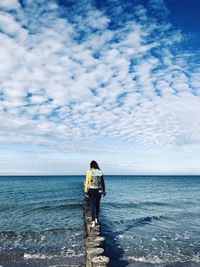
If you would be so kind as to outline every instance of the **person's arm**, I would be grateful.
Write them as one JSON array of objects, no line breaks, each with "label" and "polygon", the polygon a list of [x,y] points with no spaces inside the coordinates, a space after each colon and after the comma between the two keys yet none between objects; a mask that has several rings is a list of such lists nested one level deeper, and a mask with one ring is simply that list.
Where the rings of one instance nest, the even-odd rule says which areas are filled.
[{"label": "person's arm", "polygon": [[84,191],[87,195],[89,187],[90,186],[91,178],[91,172],[88,170],[86,174],[85,184],[84,189]]},{"label": "person's arm", "polygon": [[105,189],[105,185],[104,176],[102,174],[102,190],[104,193],[104,197],[106,193]]}]

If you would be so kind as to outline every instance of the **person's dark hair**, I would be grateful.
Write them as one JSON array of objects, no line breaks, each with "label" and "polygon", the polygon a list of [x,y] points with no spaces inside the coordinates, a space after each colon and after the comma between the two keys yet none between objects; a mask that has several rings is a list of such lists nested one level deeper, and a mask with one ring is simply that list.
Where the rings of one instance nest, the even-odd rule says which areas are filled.
[{"label": "person's dark hair", "polygon": [[100,169],[97,162],[93,160],[93,161],[90,162],[90,168],[99,169],[100,171]]}]

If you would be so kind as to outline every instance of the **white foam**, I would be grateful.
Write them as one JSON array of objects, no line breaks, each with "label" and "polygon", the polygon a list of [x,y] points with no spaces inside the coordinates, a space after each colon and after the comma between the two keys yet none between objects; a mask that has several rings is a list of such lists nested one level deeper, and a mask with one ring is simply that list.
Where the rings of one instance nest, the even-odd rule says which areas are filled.
[{"label": "white foam", "polygon": [[148,263],[157,264],[166,263],[166,262],[158,258],[153,258],[155,259],[142,257],[129,256],[128,255],[127,260],[131,260],[139,262]]},{"label": "white foam", "polygon": [[51,259],[55,257],[56,256],[52,256],[41,254],[31,254],[25,253],[24,255],[24,259]]},{"label": "white foam", "polygon": [[197,254],[197,255],[193,257],[191,261],[193,261],[199,263],[200,261],[200,253]]},{"label": "white foam", "polygon": [[50,259],[60,257],[65,258],[82,257],[84,254],[80,252],[79,253],[75,252],[72,250],[68,250],[67,252],[65,251],[61,251],[60,255],[53,255],[37,254],[33,254],[25,253],[24,255],[24,259],[28,260],[29,259]]},{"label": "white foam", "polygon": [[[154,264],[165,264],[170,263],[170,261],[166,259],[164,260],[161,259],[155,256],[156,257],[151,258],[139,257],[131,256],[127,256],[126,259],[127,260],[135,261],[138,262]],[[199,263],[200,261],[200,254],[198,253],[197,255],[192,258],[187,260],[187,262],[190,261],[188,262],[192,262]],[[174,262],[179,262],[183,263],[186,261],[183,261],[179,260],[181,261],[176,261]]]},{"label": "white foam", "polygon": [[44,235],[42,236],[41,237],[41,241],[44,241],[46,238],[46,236]]},{"label": "white foam", "polygon": [[73,258],[74,257],[80,257],[84,256],[84,253],[82,252],[77,252],[70,250],[66,251],[61,251],[61,256],[64,257],[68,257],[66,258],[71,257]]}]

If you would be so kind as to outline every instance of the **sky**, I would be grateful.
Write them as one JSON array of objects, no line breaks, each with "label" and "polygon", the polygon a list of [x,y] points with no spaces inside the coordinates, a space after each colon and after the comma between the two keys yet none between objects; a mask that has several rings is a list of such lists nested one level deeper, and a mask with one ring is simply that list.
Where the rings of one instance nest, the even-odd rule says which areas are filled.
[{"label": "sky", "polygon": [[200,174],[199,156],[200,152],[200,20],[199,16],[200,0],[49,0],[2,0],[0,6],[0,175],[14,175],[85,174],[91,160],[96,160],[105,174]]}]

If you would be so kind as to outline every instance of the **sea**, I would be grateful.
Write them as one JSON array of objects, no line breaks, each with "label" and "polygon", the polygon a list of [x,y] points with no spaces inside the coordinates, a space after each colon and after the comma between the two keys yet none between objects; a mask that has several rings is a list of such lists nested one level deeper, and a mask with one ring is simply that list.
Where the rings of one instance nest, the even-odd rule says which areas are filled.
[{"label": "sea", "polygon": [[[110,259],[110,267],[196,267],[200,266],[200,176],[157,176],[115,175],[105,176],[106,190],[106,196],[101,199],[100,219],[102,234],[106,238],[105,247],[105,253]],[[0,176],[0,267],[18,267],[33,266],[37,267],[76,266],[85,266],[85,255],[84,246],[85,232],[83,218],[83,188],[84,176]]]}]

